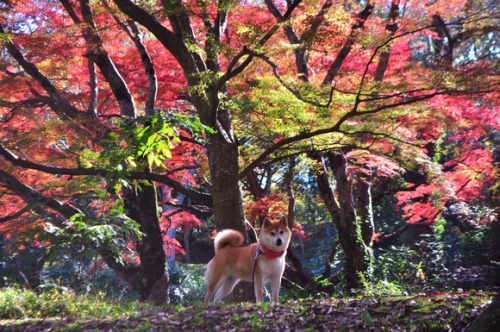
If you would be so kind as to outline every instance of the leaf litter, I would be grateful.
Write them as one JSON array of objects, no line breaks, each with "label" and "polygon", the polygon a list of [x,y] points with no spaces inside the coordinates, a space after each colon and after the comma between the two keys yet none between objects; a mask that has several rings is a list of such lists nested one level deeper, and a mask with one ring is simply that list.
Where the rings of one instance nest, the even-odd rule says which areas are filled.
[{"label": "leaf litter", "polygon": [[462,293],[458,294],[441,293],[428,295],[424,294],[409,296],[364,297],[345,299],[317,299],[288,301],[279,305],[266,304],[258,305],[247,303],[224,305],[201,305],[189,307],[167,306],[152,310],[140,312],[133,316],[109,319],[103,318],[86,320],[68,317],[59,319],[23,321],[0,321],[0,331],[31,331],[35,332],[68,331],[226,331],[379,331],[465,331],[491,299],[491,295]]}]

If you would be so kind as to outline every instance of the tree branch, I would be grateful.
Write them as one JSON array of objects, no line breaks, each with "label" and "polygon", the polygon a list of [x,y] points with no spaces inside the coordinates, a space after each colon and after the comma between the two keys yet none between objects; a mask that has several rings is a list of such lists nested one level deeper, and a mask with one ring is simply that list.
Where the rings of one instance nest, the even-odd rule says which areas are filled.
[{"label": "tree branch", "polygon": [[[226,71],[225,74],[220,77],[216,87],[218,92],[224,85],[227,81],[239,74],[250,64],[254,57],[246,46],[245,46],[230,62]],[[300,4],[302,0],[296,0],[291,2],[287,10],[280,20],[276,24],[256,43],[254,48],[258,49],[264,45],[274,34],[278,30],[282,23],[288,20],[296,7]],[[241,64],[237,65],[238,63],[244,56],[248,56]]]},{"label": "tree branch", "polygon": [[[9,53],[23,69],[24,71],[40,84],[44,90],[48,93],[49,97],[42,100],[50,105],[54,112],[67,122],[77,121],[81,123],[85,123],[89,120],[94,119],[93,114],[86,112],[81,112],[70,103],[57,89],[49,80],[48,78],[41,73],[35,65],[27,60],[18,48],[13,42],[9,41],[4,44]],[[5,34],[6,32],[0,24],[0,33]],[[38,99],[40,100],[44,97],[37,95]]]},{"label": "tree branch", "polygon": [[321,85],[326,85],[331,84],[351,50],[357,37],[358,30],[362,29],[366,21],[372,13],[374,8],[374,4],[373,1],[368,1],[364,9],[358,14],[356,22],[352,25],[350,34],[342,47],[339,51],[334,61],[330,66],[324,79]]},{"label": "tree branch", "polygon": [[[158,21],[156,17],[135,4],[130,0],[113,0],[120,10],[129,17],[143,26],[154,35],[167,50],[172,54],[183,69],[186,78],[190,86],[196,86],[199,82],[199,78],[196,74],[201,71],[199,65],[205,70],[204,65],[199,64],[200,60],[196,61],[184,42],[182,34],[176,34],[165,27]],[[172,8],[164,8],[168,11],[172,11]],[[171,20],[175,20],[173,16]]]},{"label": "tree branch", "polygon": [[[26,206],[18,211],[7,216],[3,217],[0,218],[0,223],[8,222],[8,221],[19,218],[19,217],[28,212],[32,209],[30,205],[26,205]],[[5,176],[0,175],[0,178],[2,178]]]},{"label": "tree branch", "polygon": [[[240,173],[240,178],[244,178],[249,171],[263,162],[268,156],[286,146],[296,142],[322,135],[337,132],[342,132],[341,127],[348,119],[359,116],[379,113],[386,110],[431,99],[437,96],[449,94],[452,95],[474,93],[470,91],[443,90],[431,90],[429,93],[418,96],[411,96],[412,92],[409,92],[410,96],[401,95],[400,93],[394,95],[402,98],[399,100],[392,103],[378,106],[374,108],[362,111],[357,110],[359,102],[366,101],[362,99],[356,104],[354,109],[341,116],[333,126],[308,132],[301,132],[300,134],[282,139],[269,147],[243,169]],[[494,91],[495,87],[494,86],[484,90],[473,91],[475,93],[486,93]],[[389,96],[384,97],[389,99]]]},{"label": "tree branch", "polygon": [[[81,25],[82,33],[87,43],[90,47],[88,48],[87,55],[99,68],[110,87],[120,107],[120,111],[121,115],[133,118],[136,116],[136,109],[134,100],[126,83],[111,59],[109,55],[104,48],[104,44],[97,31],[93,13],[90,4],[90,0],[80,0],[80,5],[82,14],[85,24]],[[65,2],[69,0],[59,0]]]},{"label": "tree branch", "polygon": [[[94,176],[105,177],[114,173],[112,171],[93,168],[66,168],[54,166],[48,166],[32,162],[25,159],[21,159],[1,144],[0,145],[0,154],[8,161],[17,166],[40,171],[45,173],[58,175],[85,176]],[[195,190],[184,187],[183,185],[167,176],[146,172],[132,171],[125,177],[130,180],[148,180],[163,183],[177,191],[194,200],[212,207],[212,196]]]},{"label": "tree branch", "polygon": [[144,68],[144,72],[148,80],[147,96],[145,106],[145,112],[148,116],[154,114],[154,107],[157,95],[158,85],[155,67],[147,49],[144,44],[138,28],[135,22],[129,19],[126,24],[115,15],[111,9],[107,0],[104,3],[111,13],[114,19],[122,28],[134,43],[138,51]]},{"label": "tree branch", "polygon": [[[182,37],[185,41],[185,45],[196,45],[200,44],[196,41],[195,33],[193,30],[188,12],[182,0],[162,0],[163,7],[175,34]],[[201,48],[193,48],[188,51],[196,64],[200,72],[208,70],[201,54]]]},{"label": "tree branch", "polygon": [[43,215],[46,207],[53,209],[60,213],[64,218],[68,219],[77,213],[81,213],[83,212],[73,206],[63,203],[55,199],[42,195],[41,193],[17,180],[17,178],[2,170],[0,170],[0,182],[4,183],[6,187],[21,197],[24,201],[30,205],[31,209],[34,209],[38,214]]},{"label": "tree branch", "polygon": [[[392,1],[391,7],[387,21],[385,29],[389,32],[391,36],[394,36],[397,31],[399,27],[397,21],[398,16],[399,18],[399,0],[397,1]],[[390,56],[391,49],[389,46],[388,49],[381,52],[379,57],[379,61],[376,69],[374,75],[374,80],[377,82],[382,82],[383,78],[388,67]]]},{"label": "tree branch", "polygon": [[317,107],[322,107],[326,108],[329,107],[333,99],[333,94],[335,90],[335,85],[330,88],[329,98],[327,102],[323,104],[313,100],[308,99],[302,96],[301,92],[293,88],[285,82],[283,80],[280,75],[278,71],[278,66],[272,62],[270,58],[263,54],[260,54],[250,50],[248,50],[249,53],[256,57],[261,59],[269,65],[273,70],[273,74],[278,80],[280,84],[284,87],[298,99],[304,102]]},{"label": "tree branch", "polygon": [[[296,61],[297,72],[299,75],[299,79],[307,83],[309,79],[307,63],[307,52],[309,47],[307,44],[311,42],[319,27],[324,20],[326,14],[333,4],[331,0],[325,2],[320,10],[313,19],[312,22],[300,38],[297,35],[290,24],[284,25],[284,31],[290,43],[297,46],[294,50]],[[271,14],[280,22],[283,21],[283,16],[272,0],[265,0],[266,5]]]}]

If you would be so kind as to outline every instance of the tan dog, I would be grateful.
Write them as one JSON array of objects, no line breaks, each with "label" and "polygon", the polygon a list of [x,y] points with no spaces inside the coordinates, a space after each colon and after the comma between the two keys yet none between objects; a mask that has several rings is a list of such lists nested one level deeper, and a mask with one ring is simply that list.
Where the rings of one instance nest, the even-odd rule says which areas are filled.
[{"label": "tan dog", "polygon": [[285,217],[278,221],[264,220],[258,242],[247,246],[240,246],[244,241],[244,237],[240,232],[227,229],[218,233],[214,239],[215,257],[208,263],[205,275],[207,282],[207,291],[204,302],[209,302],[213,297],[215,303],[219,302],[232,291],[236,284],[241,280],[253,282],[256,302],[260,304],[263,300],[264,280],[271,280],[272,299],[274,303],[279,303],[279,292],[283,273],[285,269],[285,256],[291,237],[291,233]]}]

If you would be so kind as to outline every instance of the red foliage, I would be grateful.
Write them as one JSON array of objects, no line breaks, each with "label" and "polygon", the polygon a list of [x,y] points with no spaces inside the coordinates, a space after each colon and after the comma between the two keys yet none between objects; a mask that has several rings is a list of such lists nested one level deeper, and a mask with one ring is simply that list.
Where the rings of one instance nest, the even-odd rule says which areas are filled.
[{"label": "red foliage", "polygon": [[[267,218],[271,220],[279,220],[284,217],[286,218],[288,214],[288,197],[284,194],[273,193],[262,197],[254,202],[246,204],[245,208],[246,208],[251,224],[255,226],[255,221],[261,221]],[[308,236],[303,226],[298,221],[294,221],[292,229],[293,234],[306,239]]]},{"label": "red foliage", "polygon": [[358,174],[363,174],[369,177],[385,177],[390,178],[399,174],[404,171],[396,162],[386,157],[378,155],[362,150],[354,150],[346,154],[346,158],[349,162],[348,171],[351,175]]},{"label": "red foliage", "polygon": [[261,197],[256,201],[246,205],[247,214],[249,218],[251,224],[254,224],[256,220],[263,220],[264,218],[268,218],[272,220],[278,220],[282,217],[287,216],[288,206],[288,201],[286,195],[282,194],[271,194]]},{"label": "red foliage", "polygon": [[[174,206],[178,204],[176,199],[173,199],[169,196],[168,198],[158,203],[165,207],[166,207],[160,218],[160,225],[162,234],[164,241],[164,246],[166,254],[170,256],[177,254],[185,254],[185,251],[181,244],[175,239],[177,229],[179,229],[183,232],[186,232],[196,227],[199,227],[203,222],[195,215],[182,209],[183,208],[168,207],[169,203]],[[163,192],[168,194],[170,192],[167,187]]]},{"label": "red foliage", "polygon": [[444,205],[441,196],[437,195],[439,188],[434,185],[421,184],[414,191],[401,191],[396,194],[396,197],[398,201],[396,207],[402,210],[405,213],[403,215],[408,223],[412,224],[419,223],[425,223],[429,224],[433,223]]}]

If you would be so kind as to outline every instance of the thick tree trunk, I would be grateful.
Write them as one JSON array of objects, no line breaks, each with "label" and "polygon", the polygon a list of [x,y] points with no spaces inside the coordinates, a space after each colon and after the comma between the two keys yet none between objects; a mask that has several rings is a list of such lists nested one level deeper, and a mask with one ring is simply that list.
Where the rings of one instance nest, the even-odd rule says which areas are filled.
[{"label": "thick tree trunk", "polygon": [[[232,129],[230,118],[229,111],[220,109],[217,113],[218,117],[216,127],[218,132],[210,136],[207,148],[211,179],[213,203],[213,209],[215,224],[217,230],[228,229],[234,229],[246,235],[245,218],[244,214],[242,196],[239,179],[239,154],[237,142]],[[253,294],[252,285],[248,283],[240,283],[226,299],[229,302],[238,302],[251,301]],[[207,125],[214,126],[212,123],[208,122]],[[205,117],[201,117],[202,121]]]},{"label": "thick tree trunk", "polygon": [[[217,133],[211,135],[207,146],[212,188],[213,206],[215,225],[218,230],[229,228],[235,229],[245,234],[245,217],[243,209],[243,201],[241,192],[239,174],[240,170],[238,144],[234,135],[230,117],[228,110],[221,109],[212,112],[218,115],[215,125]],[[208,121],[207,125],[214,127],[214,124]],[[205,117],[201,117],[202,121]]]},{"label": "thick tree trunk", "polygon": [[216,226],[218,230],[229,228],[238,230],[245,234],[244,221],[244,216],[241,189],[239,183],[239,161],[238,148],[235,142],[228,141],[219,133],[211,137],[208,147],[208,156],[210,168],[213,202],[213,209]]},{"label": "thick tree trunk", "polygon": [[130,217],[138,222],[140,226],[140,231],[145,235],[137,244],[137,249],[141,262],[140,266],[141,276],[139,283],[135,285],[139,290],[141,295],[141,300],[148,301],[158,304],[163,304],[168,302],[168,276],[166,264],[166,257],[163,245],[163,240],[159,222],[157,204],[156,189],[153,184],[146,184],[139,187],[125,190],[126,206]]}]

